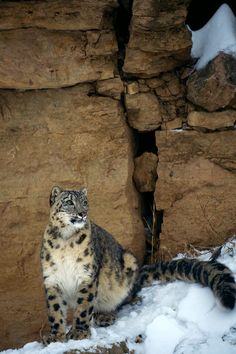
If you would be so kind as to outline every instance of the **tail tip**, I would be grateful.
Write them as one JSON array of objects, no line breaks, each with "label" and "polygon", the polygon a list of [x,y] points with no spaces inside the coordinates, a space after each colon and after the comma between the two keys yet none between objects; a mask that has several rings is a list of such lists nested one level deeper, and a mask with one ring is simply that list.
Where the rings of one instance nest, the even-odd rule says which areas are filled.
[{"label": "tail tip", "polygon": [[227,294],[227,295],[225,294],[221,299],[221,303],[226,309],[233,310],[235,306],[235,303],[236,299],[234,294]]}]

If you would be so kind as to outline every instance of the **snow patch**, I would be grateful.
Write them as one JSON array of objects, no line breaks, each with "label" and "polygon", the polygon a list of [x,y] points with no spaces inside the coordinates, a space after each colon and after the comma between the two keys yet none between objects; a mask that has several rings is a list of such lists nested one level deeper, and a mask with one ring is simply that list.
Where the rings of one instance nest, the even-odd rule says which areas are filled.
[{"label": "snow patch", "polygon": [[214,58],[222,51],[232,55],[236,57],[236,18],[232,10],[227,4],[222,4],[218,9],[209,21],[200,30],[196,31],[191,31],[192,35],[192,45],[191,56],[194,58],[199,58],[196,64],[196,68],[197,70],[201,69],[206,66],[208,62]]}]

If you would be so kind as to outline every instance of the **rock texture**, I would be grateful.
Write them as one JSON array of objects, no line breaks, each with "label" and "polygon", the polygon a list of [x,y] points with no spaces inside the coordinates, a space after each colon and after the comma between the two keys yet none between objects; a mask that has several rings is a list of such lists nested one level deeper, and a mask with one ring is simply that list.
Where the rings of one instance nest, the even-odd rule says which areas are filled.
[{"label": "rock texture", "polygon": [[44,298],[40,273],[39,256],[40,243],[44,229],[48,219],[48,197],[52,186],[56,184],[69,188],[88,187],[91,210],[90,215],[94,221],[109,231],[126,247],[133,250],[141,261],[144,251],[143,226],[139,216],[139,203],[132,181],[133,166],[131,145],[132,141],[129,129],[125,123],[121,106],[119,102],[110,98],[91,96],[92,85],[80,85],[69,89],[32,91],[23,92],[0,91],[0,111],[1,127],[0,154],[1,212],[2,217],[1,236],[1,246],[4,251],[1,260],[0,288],[5,290],[1,293],[1,321],[2,325],[1,346],[12,345],[21,345],[27,341],[39,338],[39,332],[42,324],[46,323]]},{"label": "rock texture", "polygon": [[73,85],[87,81],[104,80],[114,77],[115,65],[115,61],[114,56],[117,51],[117,46],[114,33],[105,31],[69,32],[48,31],[43,29],[30,28],[5,31],[0,32],[0,87],[5,88],[27,89],[46,88],[56,88]]},{"label": "rock texture", "polygon": [[134,160],[134,172],[133,177],[138,191],[143,192],[154,192],[155,188],[155,185],[157,177],[157,171],[156,173],[158,159],[157,155],[153,153],[145,152]]},{"label": "rock texture", "polygon": [[177,76],[172,72],[162,73],[159,77],[147,79],[140,79],[136,81],[126,81],[126,92],[125,101],[127,112],[127,116],[130,126],[140,131],[151,131],[157,129],[161,126],[163,130],[170,129],[181,128],[184,120],[186,120],[187,112],[187,107],[185,97],[185,91]]},{"label": "rock texture", "polygon": [[182,1],[177,0],[161,1],[150,0],[146,1],[138,0],[134,0],[133,5],[133,14],[130,29],[130,37],[128,45],[126,49],[126,55],[123,69],[125,73],[135,75],[141,77],[147,77],[156,76],[162,72],[171,70],[185,62],[189,57],[191,45],[191,36],[184,24],[187,11],[188,0]]},{"label": "rock texture", "polygon": [[111,16],[118,4],[116,0],[79,0],[81,1],[73,0],[51,0],[49,1],[44,1],[2,2],[0,6],[0,30],[4,30],[20,28],[29,28],[34,27],[55,30],[75,30],[79,31],[100,30],[107,27],[111,28]]},{"label": "rock texture", "polygon": [[158,177],[155,194],[156,209],[164,211],[161,233],[160,253],[166,257],[170,257],[179,252],[183,252],[190,245],[197,247],[206,247],[220,245],[229,237],[233,236],[236,230],[235,207],[236,183],[236,131],[230,131],[207,134],[191,131],[185,131],[179,132],[170,131],[166,132],[156,132],[156,141],[158,149],[159,159],[157,172]]},{"label": "rock texture", "polygon": [[215,112],[208,112],[194,111],[190,112],[187,119],[189,126],[191,126],[197,128],[202,128],[210,130],[214,130],[228,128],[233,128],[236,121],[236,111],[234,110],[225,110],[227,111]]},{"label": "rock texture", "polygon": [[130,126],[140,131],[148,131],[157,129],[161,125],[162,119],[161,112],[161,108],[158,100],[156,96],[152,93],[136,93],[138,94],[126,95],[125,98],[125,103],[127,111],[128,121]]},{"label": "rock texture", "polygon": [[236,62],[236,58],[226,53],[221,53],[214,59],[203,69],[194,73],[189,79],[187,83],[187,98],[195,104],[211,112],[217,110],[224,108],[236,108],[236,76],[235,72]]},{"label": "rock texture", "polygon": [[114,98],[115,99],[120,100],[121,98],[121,96],[124,91],[124,86],[122,80],[121,81],[120,77],[115,77],[117,78],[100,81],[99,80],[96,84],[96,91],[98,95],[100,95]]}]

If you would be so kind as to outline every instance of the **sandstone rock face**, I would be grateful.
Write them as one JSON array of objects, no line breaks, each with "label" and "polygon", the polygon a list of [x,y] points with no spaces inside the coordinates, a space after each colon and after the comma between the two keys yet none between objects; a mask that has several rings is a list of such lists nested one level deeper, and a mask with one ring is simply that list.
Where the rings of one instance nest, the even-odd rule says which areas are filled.
[{"label": "sandstone rock face", "polygon": [[233,128],[236,121],[236,111],[232,110],[225,110],[227,111],[217,112],[204,112],[194,111],[190,112],[187,119],[189,126],[195,127],[198,128],[203,128],[211,130],[213,130],[225,128]]},{"label": "sandstone rock face", "polygon": [[2,2],[0,5],[0,30],[14,29],[19,28],[28,28],[32,27],[43,28],[53,30],[79,30],[83,31],[92,30],[100,30],[109,25],[110,28],[110,16],[111,14],[117,6],[117,0],[79,0],[81,1],[73,0],[50,0],[49,2],[45,1],[16,2]]},{"label": "sandstone rock face", "polygon": [[184,24],[187,8],[188,1],[163,1],[147,0],[149,1],[134,0],[133,5],[133,14],[130,29],[130,37],[128,45],[126,49],[126,55],[123,69],[125,73],[135,75],[141,77],[147,77],[156,76],[162,72],[171,70],[180,65],[189,58],[191,43],[191,36]]},{"label": "sandstone rock face", "polygon": [[47,322],[39,260],[40,243],[49,214],[48,197],[53,184],[68,188],[79,188],[85,185],[88,189],[91,219],[109,231],[127,248],[132,249],[141,261],[144,251],[143,226],[139,216],[139,204],[137,195],[132,182],[133,167],[130,130],[125,123],[120,103],[112,98],[90,96],[89,94],[93,89],[92,85],[82,85],[67,89],[20,92],[0,91],[0,111],[1,127],[0,154],[1,168],[0,174],[1,192],[1,213],[2,217],[1,238],[2,253],[0,264],[3,270],[0,275],[0,288],[4,289],[1,295],[1,320],[2,326],[1,347],[21,345],[29,340],[38,339],[41,326]]},{"label": "sandstone rock face", "polygon": [[86,81],[104,80],[114,77],[115,65],[114,56],[117,50],[115,35],[111,32],[102,31],[98,32],[61,32],[49,31],[42,29],[30,29],[20,29],[0,32],[0,87],[5,88],[27,89],[42,88],[55,88],[74,85]]},{"label": "sandstone rock face", "polygon": [[124,90],[124,86],[122,80],[121,81],[120,77],[115,77],[117,78],[100,81],[99,80],[96,84],[96,90],[99,95],[111,97],[115,99],[120,100],[121,98],[121,94],[122,94]]},{"label": "sandstone rock face", "polygon": [[158,159],[157,154],[147,152],[134,159],[134,173],[133,177],[138,191],[143,192],[154,192],[155,188],[155,185],[157,177],[157,171],[156,173]]},{"label": "sandstone rock face", "polygon": [[236,74],[235,76],[236,59],[230,55],[225,53],[220,53],[217,57],[210,62],[205,68],[193,74],[189,79],[187,83],[187,98],[195,104],[211,112],[223,108],[236,108]]},{"label": "sandstone rock face", "polygon": [[180,132],[169,131],[165,132],[156,132],[156,141],[158,149],[159,159],[157,172],[158,177],[155,194],[155,201],[158,210],[164,210],[161,236],[161,254],[170,257],[181,251],[182,253],[189,245],[206,247],[220,245],[229,237],[233,236],[236,230],[235,207],[236,183],[236,161],[235,157],[236,145],[236,131],[230,131],[207,134],[194,131],[184,131]]}]

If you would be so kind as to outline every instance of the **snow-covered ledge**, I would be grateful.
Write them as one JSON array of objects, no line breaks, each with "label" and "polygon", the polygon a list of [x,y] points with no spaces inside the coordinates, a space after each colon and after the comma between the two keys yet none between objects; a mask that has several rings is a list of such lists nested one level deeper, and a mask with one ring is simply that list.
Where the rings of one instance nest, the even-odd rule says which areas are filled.
[{"label": "snow-covered ledge", "polygon": [[215,13],[207,23],[200,30],[194,31],[189,28],[192,34],[192,45],[191,56],[194,58],[198,58],[196,65],[197,70],[201,69],[207,65],[209,61],[216,57],[221,51],[225,52],[232,55],[236,56],[236,18],[232,10],[227,4],[223,4]]}]

